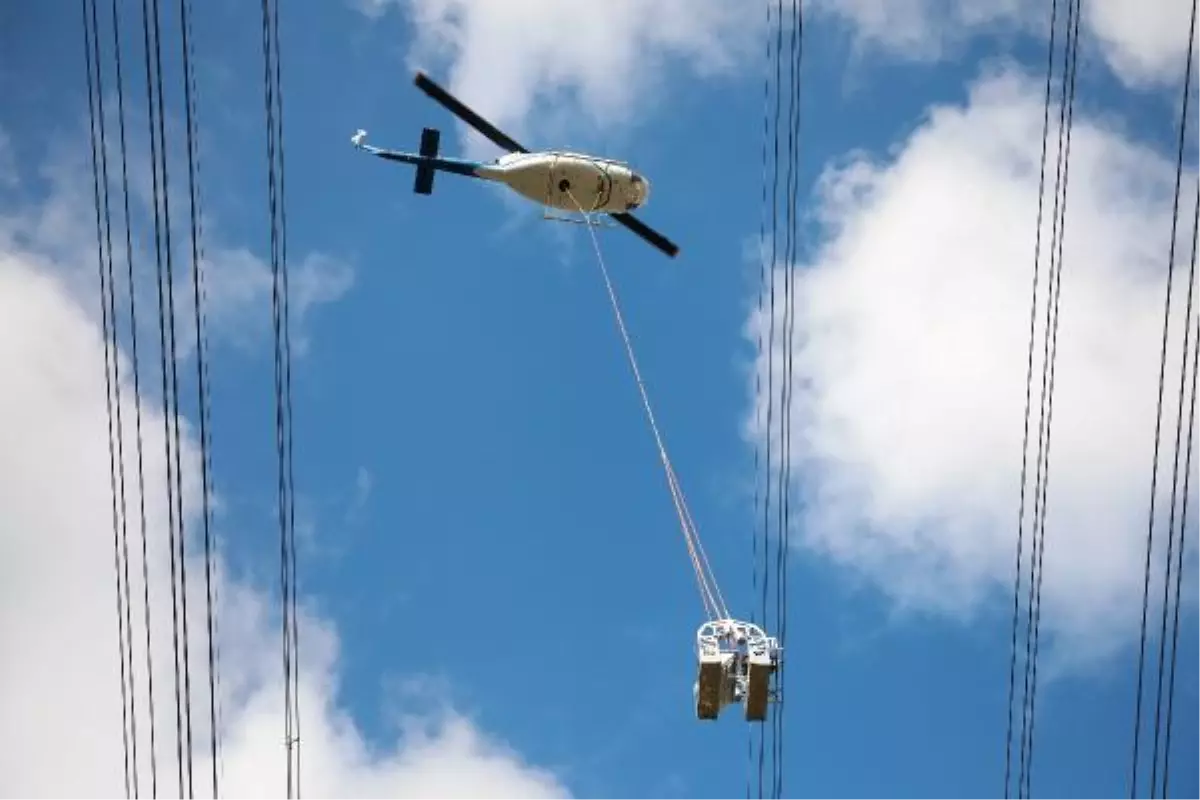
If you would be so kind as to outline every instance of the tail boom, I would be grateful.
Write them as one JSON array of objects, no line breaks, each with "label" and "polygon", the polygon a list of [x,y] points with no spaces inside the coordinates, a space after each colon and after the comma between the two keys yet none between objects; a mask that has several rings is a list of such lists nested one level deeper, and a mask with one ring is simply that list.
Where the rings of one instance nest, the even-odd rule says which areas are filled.
[{"label": "tail boom", "polygon": [[484,177],[480,172],[481,163],[462,159],[439,157],[438,152],[440,133],[435,129],[425,128],[422,133],[419,153],[411,153],[380,148],[364,143],[365,133],[361,131],[351,140],[356,147],[383,159],[412,165],[417,168],[414,180],[414,192],[427,195],[432,193],[435,172],[446,172],[469,177],[480,178]]}]

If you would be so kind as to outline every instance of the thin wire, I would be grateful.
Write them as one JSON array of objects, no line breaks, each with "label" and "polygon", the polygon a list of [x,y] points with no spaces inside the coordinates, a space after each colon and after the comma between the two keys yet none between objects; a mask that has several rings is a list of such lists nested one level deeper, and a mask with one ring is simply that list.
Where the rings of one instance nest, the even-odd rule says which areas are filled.
[{"label": "thin wire", "polygon": [[690,515],[677,478],[668,460],[664,464],[664,468],[685,541],[697,580],[705,607],[706,614],[710,620],[723,619],[728,617],[728,612],[724,609],[719,592],[714,586],[715,580],[710,578],[710,572],[706,570],[707,560],[703,555],[697,532],[690,520]]},{"label": "thin wire", "polygon": [[697,526],[693,519],[679,480],[669,460],[667,464],[668,478],[674,492],[678,497],[678,508],[690,537],[695,554],[695,559],[709,592],[713,605],[715,618],[728,619],[730,615],[703,546]]},{"label": "thin wire", "polygon": [[[1184,338],[1180,361],[1180,374],[1177,418],[1168,524],[1168,540],[1165,560],[1166,572],[1164,580],[1159,655],[1159,665],[1155,709],[1155,726],[1152,753],[1151,792],[1152,796],[1157,785],[1157,771],[1162,713],[1164,666],[1166,662],[1166,650],[1168,617],[1171,585],[1175,513],[1179,476],[1179,462],[1187,371],[1187,356],[1189,349],[1193,293],[1196,244],[1196,230],[1194,222],[1192,258],[1189,269],[1184,319]],[[1172,671],[1177,655],[1172,648]],[[1181,544],[1179,550],[1182,554],[1182,525],[1180,534]],[[1200,215],[1200,204],[1196,210]],[[1166,797],[1165,789],[1162,796]]]},{"label": "thin wire", "polygon": [[287,238],[285,146],[282,105],[283,101],[280,39],[279,35],[278,2],[273,5],[272,28],[275,78],[276,122],[278,132],[280,249],[280,273],[282,277],[282,322],[284,337],[284,373],[287,422],[285,431],[287,456],[290,570],[289,586],[291,607],[290,622],[293,690],[292,694],[294,751],[296,778],[296,798],[301,796],[299,676],[297,549],[295,543],[295,532],[293,416],[291,370],[290,303],[289,272],[287,254]]},{"label": "thin wire", "polygon": [[623,343],[637,386],[679,516],[682,530],[697,573],[701,594],[711,618],[727,616],[727,610],[714,599],[720,594],[713,579],[711,587],[703,570],[699,566],[698,549],[698,537],[689,524],[690,517],[654,414],[620,308],[619,302],[603,257],[590,215],[568,189],[567,193],[584,217]]},{"label": "thin wire", "polygon": [[[1183,559],[1186,539],[1186,524],[1191,472],[1191,461],[1196,403],[1197,369],[1200,356],[1200,318],[1198,318],[1194,340],[1191,384],[1188,419],[1188,428],[1180,521],[1180,539],[1176,554],[1175,589],[1172,642],[1172,653],[1167,695],[1167,715],[1165,732],[1162,797],[1168,796],[1171,733],[1173,720],[1174,692],[1178,646]],[[1193,237],[1189,283],[1193,282],[1197,255],[1197,228],[1200,224],[1200,184],[1198,184],[1193,229]]]},{"label": "thin wire", "polygon": [[[121,486],[121,560],[125,583],[125,636],[126,659],[130,668],[130,712],[131,772],[133,779],[133,799],[138,800],[140,793],[140,771],[138,767],[138,712],[136,682],[133,665],[133,636],[132,601],[130,595],[130,550],[128,546],[128,515],[125,484],[125,442],[124,423],[121,418],[120,385],[120,363],[116,333],[116,301],[112,243],[109,243],[108,265],[109,316],[113,321],[113,365],[118,401],[116,405],[116,449]],[[114,0],[112,4],[113,28],[113,53],[116,70],[116,99],[121,156],[121,194],[125,209],[125,242],[127,259],[131,259],[132,245],[131,241],[128,182],[125,146],[125,80],[121,70],[121,48],[120,17]],[[136,341],[138,331],[130,329],[130,337]],[[143,443],[138,439],[138,458]],[[133,369],[137,372],[137,359],[133,359]],[[139,475],[138,492],[143,490]],[[140,438],[140,418],[137,430]],[[138,376],[134,373],[134,387]]]},{"label": "thin wire", "polygon": [[[780,22],[776,38],[776,88],[774,116],[772,202],[772,235],[769,298],[770,305],[767,358],[768,376],[767,445],[766,459],[768,473],[772,463],[774,392],[774,359],[776,300],[775,293],[778,252],[778,192],[779,174],[778,163],[780,139],[778,125],[782,105],[780,88],[781,72],[782,22]],[[770,582],[770,572],[768,568],[769,551],[765,544],[770,528],[769,517],[772,483],[768,478],[765,489],[763,525],[764,536],[762,601],[764,627],[767,623],[767,600]],[[782,0],[777,0],[777,11],[782,15]]]},{"label": "thin wire", "polygon": [[[122,712],[123,779],[126,797],[130,797],[132,781],[129,698],[130,692],[126,660],[127,640],[123,608],[118,507],[117,471],[114,441],[113,383],[111,361],[117,354],[110,352],[108,286],[111,274],[111,237],[104,236],[108,225],[108,202],[103,203],[104,223],[102,227],[101,162],[106,163],[102,104],[98,114],[96,106],[102,103],[103,91],[98,52],[98,29],[94,5],[82,0],[86,73],[89,113],[89,137],[91,148],[95,215],[96,219],[98,270],[101,294],[102,325],[104,336],[105,383],[114,553],[114,572],[117,601],[117,616]],[[104,246],[107,237],[109,245],[109,277],[106,277]],[[107,171],[105,167],[104,172],[105,196],[107,192]],[[100,145],[97,147],[97,128],[100,132]],[[93,62],[96,70],[93,81]]]},{"label": "thin wire", "polygon": [[[169,219],[165,207],[165,182],[160,192],[160,158],[160,143],[165,149],[165,142],[159,142],[159,129],[155,126],[156,115],[162,116],[161,99],[155,100],[149,0],[142,0],[144,49],[147,85],[148,120],[149,124],[154,208],[155,246],[159,313],[161,388],[163,400],[164,458],[166,474],[170,576],[172,604],[172,630],[174,679],[176,715],[176,748],[179,797],[185,797],[183,714],[179,658],[180,649],[179,636],[177,569],[175,542],[176,525],[173,471],[168,372],[168,346],[166,328],[166,303],[164,293],[164,248],[169,259]],[[157,19],[158,10],[157,0],[153,0],[153,13]],[[157,45],[157,24],[154,41]]]},{"label": "thin wire", "polygon": [[1130,798],[1136,797],[1142,708],[1151,555],[1152,551],[1162,414],[1162,407],[1165,377],[1167,347],[1179,211],[1179,202],[1186,131],[1188,103],[1193,57],[1196,1],[1194,0],[1190,30],[1194,33],[1189,35],[1179,131],[1179,137],[1170,244],[1169,248],[1167,278],[1157,403],[1144,574],[1143,596],[1136,692]]},{"label": "thin wire", "polygon": [[[761,190],[759,235],[756,250],[760,268],[757,307],[759,319],[756,329],[756,354],[763,354],[763,340],[761,318],[764,309],[768,270],[763,250],[766,235],[768,142],[769,124],[772,10],[769,2],[763,4],[765,11],[762,134],[761,143]],[[763,446],[756,441],[753,456],[753,467],[755,479],[752,513],[752,520],[757,521],[762,501],[763,484],[769,481],[769,465],[761,458]],[[756,527],[752,532],[752,598],[757,598],[759,582],[759,532]],[[762,397],[762,371],[755,365],[754,399],[757,430],[761,431],[763,422]],[[747,736],[746,799],[751,797],[751,771],[753,767],[754,740],[757,726],[749,726]],[[763,743],[762,731],[757,731],[760,754]],[[752,607],[751,623],[759,622]],[[763,543],[764,552],[767,545],[764,530]],[[769,363],[772,354],[768,351],[766,355]],[[762,781],[760,765],[760,786]],[[765,625],[765,607],[763,612]]]},{"label": "thin wire", "polygon": [[[137,317],[137,304],[134,297],[133,258],[133,239],[130,210],[130,186],[125,125],[125,76],[121,59],[121,25],[118,4],[113,0],[113,53],[116,70],[116,103],[121,160],[121,199],[124,210],[125,236],[125,252],[130,310],[130,343],[133,380],[133,403],[138,464],[138,494],[140,530],[142,537],[142,570],[144,601],[144,620],[146,635],[146,691],[150,716],[150,770],[152,799],[157,795],[157,767],[154,694],[154,666],[150,650],[150,592],[149,569],[146,560],[145,478],[142,431],[142,390],[140,386]],[[132,742],[133,796],[137,800],[140,792],[140,771],[138,767],[138,731],[137,692],[133,691],[130,700],[132,713],[130,725]],[[128,538],[125,534],[125,626],[128,633],[126,646],[133,674],[132,605],[130,598],[130,560],[127,547]],[[124,488],[121,494],[121,517],[127,519]],[[125,469],[122,457],[121,475],[124,482]],[[115,299],[112,318],[116,319]]]},{"label": "thin wire", "polygon": [[[758,239],[759,287],[756,310],[761,317],[765,304],[765,293],[768,271],[768,267],[762,249],[766,238],[767,180],[769,118],[771,43],[771,24],[773,16],[770,3],[764,3],[766,18],[764,41],[763,103],[761,151],[761,191],[759,235]],[[762,482],[767,479],[760,472],[762,446],[756,443],[753,454],[753,466],[755,478],[752,518],[756,519],[762,500]],[[752,536],[752,596],[757,596],[759,580],[758,559],[759,532],[755,529]],[[761,405],[762,385],[762,371],[756,367],[754,389],[756,428],[761,430],[763,413]],[[762,325],[758,324],[756,332],[756,353],[762,354]],[[758,622],[756,613],[752,609],[751,622]],[[747,795],[749,799],[750,790],[748,774]]]},{"label": "thin wire", "polygon": [[174,291],[174,274],[171,242],[169,175],[166,142],[163,91],[160,18],[158,11],[158,0],[154,0],[156,83],[160,113],[158,117],[160,148],[159,155],[162,174],[166,266],[166,287],[170,349],[171,390],[168,396],[171,407],[173,445],[176,515],[178,534],[175,545],[178,549],[180,620],[182,657],[183,697],[187,760],[187,797],[194,797],[190,667],[190,637],[188,633],[188,592],[187,588],[186,529],[183,503],[178,368]]},{"label": "thin wire", "polygon": [[283,359],[284,334],[282,327],[280,260],[281,262],[279,195],[277,183],[276,139],[277,133],[275,118],[276,97],[272,71],[273,52],[272,17],[269,0],[262,0],[262,40],[264,59],[264,97],[267,125],[268,195],[272,268],[272,309],[275,349],[276,443],[278,462],[282,631],[282,654],[284,677],[284,716],[286,761],[286,783],[288,798],[294,797],[295,778],[293,758],[294,746],[292,635],[290,622],[292,614],[289,521],[288,505],[290,501],[285,430],[287,426]]},{"label": "thin wire", "polygon": [[1041,237],[1044,203],[1045,175],[1050,103],[1058,0],[1052,0],[1050,29],[1046,76],[1036,230],[1027,363],[1026,387],[1018,521],[1017,558],[1014,583],[1011,646],[1008,692],[1008,715],[1005,758],[1005,799],[1010,797],[1013,727],[1013,709],[1015,705],[1015,681],[1019,619],[1019,606],[1024,535],[1025,489],[1027,482],[1027,458],[1029,446],[1029,428],[1037,299],[1037,290],[1040,262]]},{"label": "thin wire", "polygon": [[[791,449],[793,405],[794,339],[796,312],[794,305],[798,240],[796,227],[799,198],[799,154],[800,140],[803,39],[803,18],[801,1],[797,0],[793,5],[795,16],[792,29],[791,44],[793,86],[789,103],[790,120],[788,178],[789,192],[786,215],[787,220],[785,313],[784,328],[784,360],[781,480],[782,515],[780,521],[777,567],[779,645],[786,649],[788,613],[788,555],[790,546],[792,485],[791,474]],[[775,741],[776,753],[775,797],[782,797],[784,792],[785,677],[786,663],[780,660],[777,670],[777,703],[774,717],[777,731]]]},{"label": "thin wire", "polygon": [[[142,578],[146,657],[146,682],[150,715],[150,800],[158,800],[158,765],[154,694],[154,659],[151,633],[149,536],[146,527],[144,448],[142,434],[142,402],[138,376],[137,313],[133,277],[133,248],[128,245],[128,272],[130,296],[130,322],[133,364],[133,391],[137,398],[138,473],[140,520],[142,524]],[[160,283],[160,309],[162,304],[161,286],[162,258],[161,225],[158,186],[157,136],[154,123],[155,108],[150,56],[150,13],[148,0],[142,0],[142,29],[146,78],[146,111],[150,133],[150,167],[154,206],[155,255]],[[125,215],[126,219],[126,243],[130,242],[128,192],[124,156],[122,156],[122,178],[126,183]],[[168,528],[172,524],[173,506],[169,502],[169,481],[167,506]],[[122,154],[124,154],[124,134],[122,134]],[[174,592],[174,576],[172,576],[172,589]]]},{"label": "thin wire", "polygon": [[[687,549],[691,560],[706,613],[710,620],[728,618],[728,613],[699,540],[699,536],[687,506],[685,498],[661,437],[641,376],[615,293],[608,276],[593,233],[593,245],[597,251],[614,313],[651,427],[654,434]],[[568,188],[567,192],[591,229],[590,216]]]},{"label": "thin wire", "polygon": [[207,653],[209,673],[209,705],[211,772],[213,796],[218,797],[216,704],[215,653],[213,640],[212,551],[209,466],[208,398],[206,388],[205,345],[202,323],[202,298],[200,290],[201,260],[199,250],[199,230],[197,190],[198,172],[196,157],[194,107],[190,33],[190,2],[180,0],[180,24],[186,130],[190,235],[192,261],[193,311],[197,352],[196,359],[200,444],[201,448],[202,508],[204,563],[204,580],[207,632]]},{"label": "thin wire", "polygon": [[1073,30],[1069,32],[1067,59],[1070,83],[1067,93],[1066,142],[1063,155],[1061,214],[1056,207],[1057,238],[1057,263],[1052,266],[1053,280],[1053,326],[1050,331],[1051,342],[1049,360],[1050,367],[1046,414],[1044,471],[1042,477],[1040,501],[1040,520],[1037,524],[1037,575],[1033,609],[1033,644],[1030,688],[1028,694],[1028,734],[1027,757],[1024,779],[1026,797],[1030,795],[1036,717],[1037,673],[1040,638],[1041,591],[1044,573],[1042,563],[1044,553],[1048,482],[1050,471],[1050,455],[1058,332],[1060,319],[1061,281],[1066,214],[1069,184],[1069,171],[1076,74],[1078,59],[1079,26],[1082,13],[1080,0],[1076,0]]},{"label": "thin wire", "polygon": [[273,86],[270,75],[269,4],[264,0],[263,9],[264,83],[266,89],[269,174],[269,202],[271,218],[270,235],[273,279],[272,288],[272,307],[275,347],[276,442],[279,476],[279,510],[281,549],[281,601],[283,642],[282,649],[285,701],[285,745],[287,761],[286,772],[287,794],[289,798],[293,795],[292,743],[290,639],[288,633],[288,618],[290,614],[287,524],[286,500],[287,496],[283,430],[284,418],[282,391],[281,345],[282,341],[279,302],[279,260],[275,143]]},{"label": "thin wire", "polygon": [[1068,87],[1072,41],[1072,23],[1076,6],[1069,0],[1068,5],[1058,134],[1048,287],[1043,343],[1043,351],[1037,449],[1033,495],[1033,520],[1025,643],[1024,684],[1022,708],[1018,796],[1024,797],[1029,756],[1028,743],[1031,710],[1030,703],[1034,664],[1034,619],[1040,579],[1042,534],[1040,510],[1044,472],[1049,470],[1046,461],[1049,430],[1048,405],[1051,401],[1052,386],[1051,327],[1056,324],[1058,267],[1062,264],[1056,259],[1063,185],[1065,152],[1064,137],[1067,131]]},{"label": "thin wire", "polygon": [[[776,0],[775,71],[775,95],[772,138],[771,241],[769,283],[769,306],[767,358],[766,466],[762,526],[763,546],[762,551],[763,561],[761,593],[761,604],[764,629],[769,629],[768,598],[770,591],[770,563],[769,544],[772,491],[771,471],[772,467],[775,394],[774,387],[775,367],[774,363],[778,245],[779,150],[780,146],[779,123],[782,108],[781,89],[782,81],[783,9],[782,0]],[[765,781],[766,738],[760,745],[758,763],[758,796],[763,797]],[[774,758],[774,722],[772,722],[772,762]]]}]

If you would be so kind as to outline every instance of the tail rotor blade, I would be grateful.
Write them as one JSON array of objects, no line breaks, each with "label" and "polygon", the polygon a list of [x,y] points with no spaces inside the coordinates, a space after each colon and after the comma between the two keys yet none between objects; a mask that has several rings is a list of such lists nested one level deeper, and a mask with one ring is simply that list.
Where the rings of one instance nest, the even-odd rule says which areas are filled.
[{"label": "tail rotor blade", "polygon": [[415,85],[424,92],[498,146],[510,152],[526,153],[528,150],[493,125],[452,95],[422,72],[417,72],[414,81]]}]

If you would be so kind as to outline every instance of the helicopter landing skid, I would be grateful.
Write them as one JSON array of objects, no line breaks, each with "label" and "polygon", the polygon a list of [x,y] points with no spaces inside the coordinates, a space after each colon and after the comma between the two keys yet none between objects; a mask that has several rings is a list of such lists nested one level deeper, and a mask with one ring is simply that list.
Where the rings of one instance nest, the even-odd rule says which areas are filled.
[{"label": "helicopter landing skid", "polygon": [[542,219],[546,221],[551,221],[585,225],[596,228],[613,228],[616,224],[602,220],[598,214],[596,218],[585,217],[578,218],[553,214],[548,211],[544,211]]}]

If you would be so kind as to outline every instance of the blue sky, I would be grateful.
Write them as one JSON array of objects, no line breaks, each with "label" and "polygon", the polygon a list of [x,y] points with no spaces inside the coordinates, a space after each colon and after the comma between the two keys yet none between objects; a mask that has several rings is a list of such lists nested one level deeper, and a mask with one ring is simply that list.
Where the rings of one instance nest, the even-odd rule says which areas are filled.
[{"label": "blue sky", "polygon": [[[445,770],[488,775],[478,748],[456,746],[454,719],[519,765],[468,790],[594,796],[731,796],[745,791],[747,727],[735,709],[714,725],[693,718],[694,631],[703,619],[665,483],[584,230],[540,221],[540,211],[476,183],[441,175],[431,198],[412,195],[410,170],[355,153],[347,139],[360,126],[376,145],[415,150],[421,127],[440,126],[447,153],[464,147],[450,116],[410,85],[417,61],[532,147],[586,149],[631,161],[655,186],[642,217],[683,247],[674,263],[618,229],[600,237],[656,411],[717,577],[736,615],[752,614],[753,374],[758,265],[748,256],[761,216],[762,12],[717,3],[590,6],[589,34],[566,46],[563,12],[535,3],[335,1],[282,8],[289,251],[303,306],[294,388],[301,583],[314,656],[309,687],[316,744],[305,751],[317,793],[440,793]],[[1024,158],[1036,165],[1046,12],[1026,4],[979,3],[979,19],[926,4],[824,3],[806,19],[800,179],[803,207],[795,490],[801,503],[790,561],[785,793],[830,796],[997,796],[1002,792],[1013,540],[1034,203]],[[1068,231],[1063,367],[1049,529],[1046,675],[1040,687],[1034,792],[1054,796],[1115,796],[1127,791],[1136,635],[1152,418],[1170,197],[1187,8],[1175,0],[1136,25],[1138,3],[1106,0],[1084,26],[1079,90],[1078,193]],[[260,29],[255,9],[222,0],[194,8],[206,247],[211,264],[212,453],[230,598],[275,598],[274,466]],[[0,172],[0,243],[12,288],[32,274],[54,275],[64,300],[92,316],[96,289],[80,23],[73,14],[37,4],[0,12]],[[28,560],[44,588],[84,581],[111,593],[105,462],[81,457],[71,469],[82,517],[69,532],[100,566]],[[1172,795],[1197,794],[1198,711],[1194,549],[1190,549],[1173,746]],[[279,793],[273,705],[247,721],[233,701],[226,743],[231,785]],[[16,748],[6,791],[73,791],[46,764],[56,744],[32,734]],[[74,430],[51,416],[26,423],[16,411],[60,406],[31,400],[4,413],[1,463],[15,475],[38,430]],[[57,519],[31,507],[0,522],[15,560],[52,541]],[[277,646],[268,619],[232,623],[231,681]],[[141,98],[139,3],[123,3],[128,95]],[[118,760],[97,758],[74,791],[120,792]],[[14,664],[0,697],[39,671],[36,646]],[[427,749],[404,723],[412,715],[442,723]],[[62,404],[102,430],[97,396]],[[89,627],[83,602],[53,619],[65,632]],[[86,705],[100,731],[116,731],[111,700]],[[58,716],[74,712],[60,688],[41,687]],[[50,488],[13,479],[12,492],[50,499]],[[244,672],[269,698],[273,678],[257,666]],[[96,637],[96,661],[112,660],[110,631]],[[168,61],[168,102],[178,110],[177,67]],[[5,607],[39,607],[34,594],[5,596]],[[39,638],[7,616],[4,636]],[[52,360],[56,328],[34,334]],[[338,763],[352,738],[368,756]],[[1195,186],[1195,134],[1189,135],[1188,180]],[[522,764],[548,771],[532,785]]]}]

